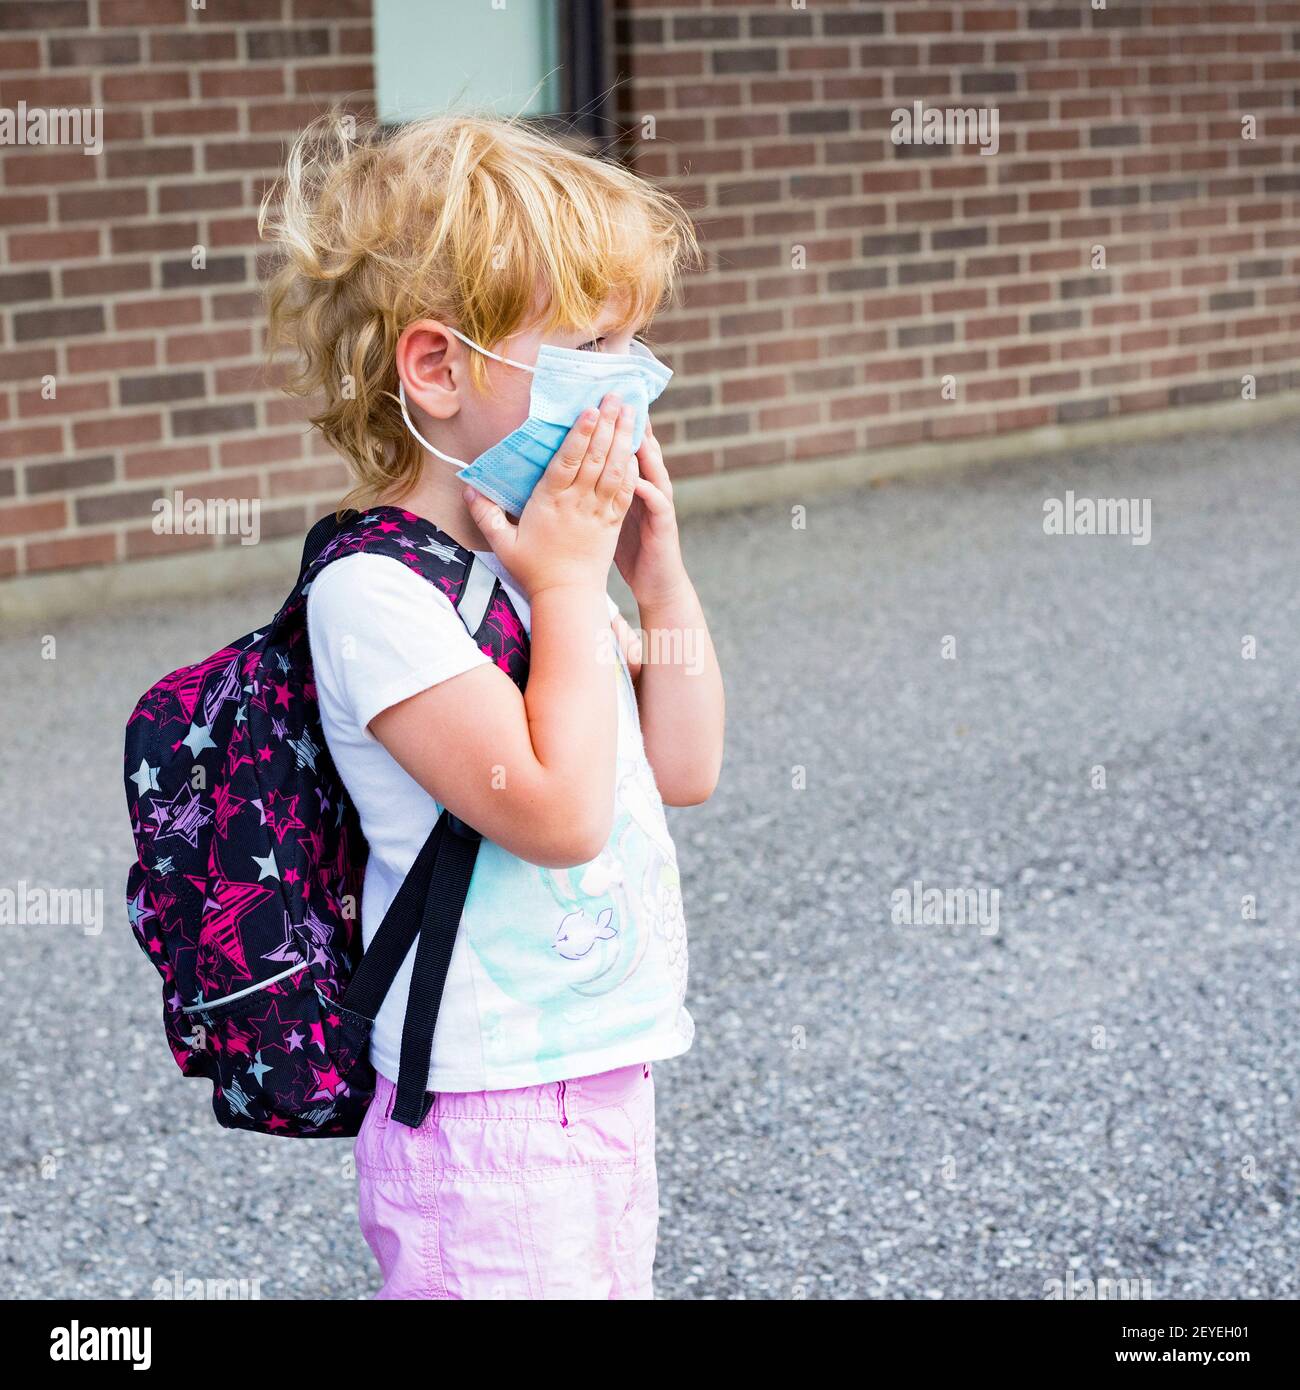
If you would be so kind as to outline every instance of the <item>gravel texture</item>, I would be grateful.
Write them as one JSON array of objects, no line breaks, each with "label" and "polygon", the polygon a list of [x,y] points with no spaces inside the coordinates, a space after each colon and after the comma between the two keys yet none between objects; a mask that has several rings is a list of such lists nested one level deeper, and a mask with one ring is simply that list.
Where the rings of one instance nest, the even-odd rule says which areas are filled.
[{"label": "gravel texture", "polygon": [[[691,931],[694,1050],[658,1068],[662,1216],[656,1290],[660,1298],[1043,1298],[1053,1280],[1139,1279],[1153,1298],[1297,1298],[1298,1178],[1298,758],[1300,427],[1293,425],[954,472],[808,501],[805,529],[782,504],[687,523],[687,555],[712,621],[729,686],[729,747],[722,785],[708,806],[673,813]],[[154,678],[264,620],[282,595],[263,589],[56,624],[53,661],[34,632],[0,642],[4,721],[0,883],[103,889],[104,930],[10,925],[3,936],[0,1295],[149,1298],[159,1278],[259,1279],[263,1297],[358,1298],[378,1283],[356,1223],[349,1143],[291,1143],[219,1130],[201,1084],[183,1082],[163,1045],[156,978],[133,941],[120,900],[131,845],[121,781],[121,728],[136,697]],[[1045,535],[1043,501],[1076,495],[1151,499],[1152,537]],[[997,890],[997,924],[893,923],[891,894],[917,881],[939,890]]]}]

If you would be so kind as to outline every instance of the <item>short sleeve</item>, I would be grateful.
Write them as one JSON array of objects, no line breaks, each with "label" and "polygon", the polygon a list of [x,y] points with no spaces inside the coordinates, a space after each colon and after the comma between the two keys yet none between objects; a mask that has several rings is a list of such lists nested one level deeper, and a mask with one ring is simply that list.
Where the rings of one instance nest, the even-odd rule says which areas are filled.
[{"label": "short sleeve", "polygon": [[313,582],[308,595],[308,631],[318,695],[339,721],[351,724],[370,740],[369,724],[379,713],[430,687],[480,665],[489,664],[489,657],[476,646],[445,594],[414,571],[388,556],[357,554],[333,562]]}]

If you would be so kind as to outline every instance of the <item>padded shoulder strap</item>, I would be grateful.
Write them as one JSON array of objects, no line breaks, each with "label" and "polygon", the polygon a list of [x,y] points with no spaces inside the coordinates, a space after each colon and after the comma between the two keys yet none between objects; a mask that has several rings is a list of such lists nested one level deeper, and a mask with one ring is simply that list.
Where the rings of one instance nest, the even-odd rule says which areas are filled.
[{"label": "padded shoulder strap", "polygon": [[318,558],[325,547],[338,533],[342,528],[342,524],[333,512],[317,520],[309,530],[304,542],[297,585],[301,584],[308,570]]}]

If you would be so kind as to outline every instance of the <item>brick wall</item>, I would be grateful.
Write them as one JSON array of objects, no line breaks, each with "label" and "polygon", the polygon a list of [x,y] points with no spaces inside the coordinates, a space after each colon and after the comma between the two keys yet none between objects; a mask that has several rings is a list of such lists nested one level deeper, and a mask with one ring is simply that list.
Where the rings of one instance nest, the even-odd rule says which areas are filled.
[{"label": "brick wall", "polygon": [[[628,0],[618,6],[619,113],[639,136],[629,156],[642,172],[666,180],[699,216],[710,265],[658,331],[679,374],[655,419],[678,475],[988,436],[1239,398],[1248,373],[1261,400],[1300,387],[1298,286],[1300,3],[1013,3],[692,3]],[[0,149],[0,576],[110,563],[222,543],[211,536],[154,536],[149,504],[176,486],[193,495],[261,497],[263,535],[297,533],[340,494],[344,472],[262,376],[254,217],[287,138],[325,102],[371,93],[369,0],[166,0],[0,0],[0,106],[103,106],[106,148],[98,159],[67,149]],[[1000,151],[891,144],[891,111],[919,100],[927,107],[997,107]]]},{"label": "brick wall", "polygon": [[0,107],[100,106],[104,112],[104,152],[96,158],[68,148],[1,148],[0,387],[0,575],[111,563],[218,544],[214,536],[154,535],[150,503],[179,486],[191,497],[262,498],[262,535],[297,533],[343,490],[343,467],[302,425],[300,408],[279,397],[264,370],[257,278],[256,214],[262,191],[280,167],[285,141],[325,104],[370,95],[373,83],[369,0],[210,0],[198,11],[186,0],[29,0],[0,4]]},{"label": "brick wall", "polygon": [[[1300,3],[1109,3],[1104,12],[1076,3],[856,3],[678,5],[637,0],[620,25],[627,121],[656,117],[656,141],[640,145],[637,167],[670,182],[697,211],[709,244],[710,273],[695,286],[677,325],[672,420],[673,467],[696,472],[963,439],[1240,398],[1243,374],[1254,374],[1259,399],[1300,387],[1298,80],[1300,76]],[[894,146],[889,114],[919,99],[928,107],[997,105],[1000,153],[937,146]],[[1242,140],[1242,115],[1256,117],[1256,139]],[[1095,245],[1105,247],[1105,270],[1092,269]],[[943,377],[955,377],[955,400],[942,397]]]}]

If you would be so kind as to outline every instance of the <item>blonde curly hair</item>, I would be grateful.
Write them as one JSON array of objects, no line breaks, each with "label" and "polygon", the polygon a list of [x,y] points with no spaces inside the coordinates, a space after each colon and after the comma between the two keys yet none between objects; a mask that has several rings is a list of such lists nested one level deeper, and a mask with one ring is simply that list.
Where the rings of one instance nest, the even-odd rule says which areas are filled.
[{"label": "blonde curly hair", "polygon": [[[278,266],[268,282],[269,350],[291,349],[297,361],[282,384],[290,394],[323,402],[311,421],[348,461],[356,484],[341,505],[367,506],[386,491],[400,497],[417,481],[424,453],[404,428],[398,403],[395,352],[402,330],[423,317],[446,322],[487,348],[527,328],[587,328],[611,298],[625,315],[621,326],[643,326],[672,293],[679,271],[700,255],[689,216],[673,198],[617,164],[583,155],[516,119],[442,114],[389,130],[334,111],[311,124],[293,144],[284,174],[263,200],[258,228],[277,253]],[[472,354],[470,372],[480,390],[487,382],[481,356]]]}]

